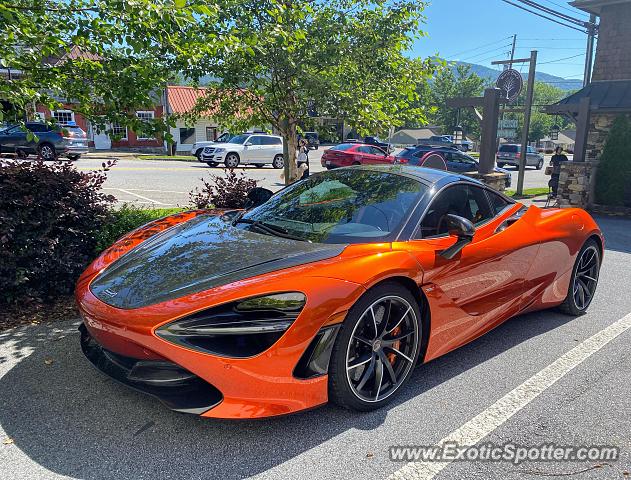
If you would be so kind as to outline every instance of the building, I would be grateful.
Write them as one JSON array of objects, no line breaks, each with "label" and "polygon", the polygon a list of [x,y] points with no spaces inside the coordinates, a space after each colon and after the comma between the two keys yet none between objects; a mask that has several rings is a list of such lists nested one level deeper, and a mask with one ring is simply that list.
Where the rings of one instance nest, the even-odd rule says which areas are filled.
[{"label": "building", "polygon": [[552,140],[551,136],[547,136],[540,140],[540,148],[542,148],[547,152],[552,152],[555,148],[560,146],[563,150],[569,153],[573,153],[575,144],[576,130],[572,129],[568,129],[559,131],[557,140]]},{"label": "building", "polygon": [[414,145],[419,143],[419,140],[428,138],[435,135],[440,135],[440,131],[439,127],[429,126],[428,127],[409,129],[401,129],[394,133],[391,139],[391,143],[395,145]]},{"label": "building", "polygon": [[615,118],[620,115],[631,115],[631,14],[631,0],[575,0],[572,5],[586,12],[600,17],[597,49],[591,83],[572,95],[553,105],[545,107],[548,114],[565,115],[575,121],[577,127],[573,162],[568,162],[562,166],[558,194],[559,205],[563,207],[567,206],[590,207],[594,204],[594,188],[599,159]]}]

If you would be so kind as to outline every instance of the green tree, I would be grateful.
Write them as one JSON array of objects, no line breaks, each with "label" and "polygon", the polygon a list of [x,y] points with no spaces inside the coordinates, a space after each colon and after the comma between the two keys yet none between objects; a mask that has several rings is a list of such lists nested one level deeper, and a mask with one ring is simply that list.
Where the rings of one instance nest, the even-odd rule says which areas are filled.
[{"label": "green tree", "polygon": [[74,109],[89,119],[100,129],[112,121],[129,126],[138,131],[154,134],[167,131],[165,119],[157,119],[151,123],[143,123],[133,114],[138,108],[152,106],[160,102],[160,89],[180,71],[185,71],[190,62],[212,53],[212,49],[221,47],[218,42],[206,43],[218,19],[218,6],[199,0],[166,0],[137,0],[126,2],[118,0],[10,0],[0,3],[0,98],[2,102],[0,113],[7,120],[22,120],[36,103],[57,109],[64,100],[75,105]]},{"label": "green tree", "polygon": [[403,55],[411,47],[414,36],[423,33],[418,31],[425,2],[410,0],[389,1],[385,0],[334,0],[323,2],[308,0],[221,1],[220,20],[208,40],[231,46],[191,64],[190,75],[196,79],[208,75],[218,80],[209,82],[210,88],[193,115],[212,109],[223,123],[237,128],[269,124],[284,137],[286,152],[286,181],[291,182],[296,176],[296,154],[298,126],[315,110],[319,116],[342,118],[361,133],[388,131],[389,126],[401,126],[411,117],[423,118],[423,110],[412,105],[417,97],[416,85],[427,78],[432,69],[428,61],[412,60]]},{"label": "green tree", "polygon": [[450,66],[439,69],[430,86],[430,100],[432,105],[436,107],[434,113],[429,116],[430,123],[441,127],[444,133],[450,134],[455,126],[459,124],[463,127],[464,134],[478,139],[480,132],[480,126],[474,112],[469,109],[458,109],[446,107],[447,98],[481,96],[488,82],[474,73],[469,65],[460,64],[454,67]]},{"label": "green tree", "polygon": [[621,206],[625,204],[625,197],[629,195],[631,182],[631,123],[626,116],[619,116],[614,122],[610,131],[600,158],[596,177],[595,192],[596,202],[600,204]]}]

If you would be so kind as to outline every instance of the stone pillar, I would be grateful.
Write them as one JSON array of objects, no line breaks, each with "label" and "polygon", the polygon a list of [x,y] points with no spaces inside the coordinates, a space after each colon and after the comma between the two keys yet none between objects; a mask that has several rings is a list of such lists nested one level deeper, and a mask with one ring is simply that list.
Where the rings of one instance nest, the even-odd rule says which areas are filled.
[{"label": "stone pillar", "polygon": [[587,208],[593,203],[593,183],[597,166],[597,162],[563,162],[561,165],[557,195],[557,200],[559,207],[564,208],[572,207]]},{"label": "stone pillar", "polygon": [[503,173],[495,172],[487,174],[481,174],[477,172],[467,172],[463,174],[477,180],[478,180],[496,190],[501,192],[505,191],[506,187],[506,180],[508,175]]}]

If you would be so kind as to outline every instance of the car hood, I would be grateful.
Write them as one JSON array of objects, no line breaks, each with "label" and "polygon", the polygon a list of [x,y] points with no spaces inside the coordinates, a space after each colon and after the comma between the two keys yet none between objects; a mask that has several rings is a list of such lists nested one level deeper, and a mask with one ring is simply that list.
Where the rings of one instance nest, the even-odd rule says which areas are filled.
[{"label": "car hood", "polygon": [[162,232],[149,239],[114,262],[93,280],[90,286],[92,293],[100,300],[114,307],[126,309],[138,308],[174,299],[265,273],[334,257],[342,253],[346,245],[314,244],[260,234],[236,228],[215,215],[201,215]]},{"label": "car hood", "polygon": [[216,148],[220,148],[231,149],[240,148],[244,146],[240,144],[230,143],[214,143],[211,145],[207,145]]}]

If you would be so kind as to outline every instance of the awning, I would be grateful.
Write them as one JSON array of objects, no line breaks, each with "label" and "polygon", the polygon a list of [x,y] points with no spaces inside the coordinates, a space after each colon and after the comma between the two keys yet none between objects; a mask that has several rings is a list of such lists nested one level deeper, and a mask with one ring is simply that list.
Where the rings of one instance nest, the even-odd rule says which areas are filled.
[{"label": "awning", "polygon": [[620,113],[631,112],[631,79],[627,80],[601,81],[593,82],[577,92],[563,99],[555,104],[545,107],[545,112],[551,114],[573,113],[578,112],[579,102],[584,98],[590,98],[590,109],[592,112],[609,113]]}]

